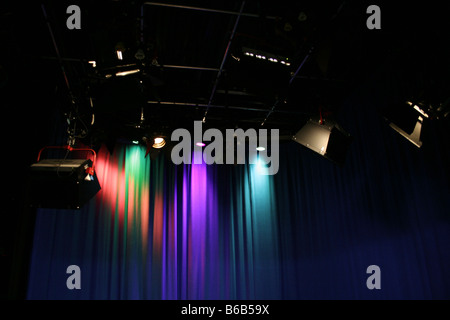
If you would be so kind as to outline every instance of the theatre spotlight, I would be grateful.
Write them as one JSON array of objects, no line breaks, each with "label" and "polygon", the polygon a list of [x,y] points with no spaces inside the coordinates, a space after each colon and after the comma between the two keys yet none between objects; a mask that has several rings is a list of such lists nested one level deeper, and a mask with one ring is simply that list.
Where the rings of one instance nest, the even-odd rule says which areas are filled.
[{"label": "theatre spotlight", "polygon": [[149,153],[154,159],[159,153],[160,149],[161,149],[166,145],[166,141],[164,137],[161,135],[156,135],[154,134],[153,136],[149,135],[144,135],[142,139],[145,142],[146,146],[146,152],[145,156],[146,158]]},{"label": "theatre spotlight", "polygon": [[116,55],[118,60],[123,60],[123,54],[126,49],[125,44],[122,42],[118,42],[115,47],[115,49]]},{"label": "theatre spotlight", "polygon": [[308,148],[340,166],[343,166],[348,148],[353,138],[346,132],[333,120],[329,119],[325,120],[321,119],[311,119],[291,138],[296,142]]},{"label": "theatre spotlight", "polygon": [[128,70],[116,72],[116,76],[125,76],[138,73],[140,72],[140,69],[130,69],[132,70]]},{"label": "theatre spotlight", "polygon": [[156,149],[159,149],[165,146],[166,142],[164,138],[162,137],[155,137],[153,141],[153,143],[152,147]]},{"label": "theatre spotlight", "polygon": [[250,58],[254,58],[257,60],[263,60],[269,62],[275,63],[279,63],[285,66],[290,66],[291,64],[288,57],[283,56],[273,53],[267,52],[262,50],[249,48],[247,47],[242,47],[242,51],[244,55]]},{"label": "theatre spotlight", "polygon": [[430,118],[429,111],[429,107],[422,103],[415,103],[410,101],[406,101],[398,106],[388,108],[384,110],[384,117],[389,123],[390,127],[396,131],[412,143],[419,148],[422,146],[421,136],[422,130],[422,126],[425,120]]},{"label": "theatre spotlight", "polygon": [[[42,148],[38,156],[37,162],[30,166],[29,200],[31,206],[45,208],[68,209],[79,209],[100,190],[100,185],[95,173],[95,164],[96,154],[94,150],[81,148],[73,148],[69,146],[60,146],[56,147],[51,146]],[[69,152],[83,152],[87,151],[93,153],[93,160],[89,159],[68,159],[67,156],[62,159],[41,159],[41,154],[46,149],[65,149]]]}]

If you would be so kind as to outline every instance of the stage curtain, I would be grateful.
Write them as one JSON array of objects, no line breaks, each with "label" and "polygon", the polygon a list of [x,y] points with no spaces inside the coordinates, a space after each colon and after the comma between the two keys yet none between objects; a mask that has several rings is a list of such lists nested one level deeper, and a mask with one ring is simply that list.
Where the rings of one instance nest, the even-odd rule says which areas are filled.
[{"label": "stage curtain", "polygon": [[[280,171],[275,175],[262,175],[259,164],[231,165],[175,165],[162,154],[153,160],[145,156],[145,147],[137,145],[118,144],[111,155],[104,147],[99,151],[96,172],[102,190],[80,210],[39,209],[37,213],[27,292],[28,299],[361,299],[450,299],[450,205],[447,155],[439,148],[440,128],[430,128],[423,149],[419,150],[386,125],[374,109],[360,110],[357,101],[350,101],[340,116],[341,123],[354,137],[345,165],[341,167],[294,142],[280,144]],[[80,269],[81,288],[69,290],[65,284],[70,275],[66,272],[69,265],[77,265]],[[368,267],[373,265],[380,267],[380,289],[368,289]]]}]

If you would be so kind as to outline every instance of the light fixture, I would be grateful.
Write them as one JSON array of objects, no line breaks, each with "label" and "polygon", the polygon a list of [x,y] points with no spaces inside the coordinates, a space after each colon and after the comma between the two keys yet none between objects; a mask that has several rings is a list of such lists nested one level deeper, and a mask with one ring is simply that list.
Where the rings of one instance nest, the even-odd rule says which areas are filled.
[{"label": "light fixture", "polygon": [[282,64],[286,66],[292,65],[288,62],[287,62],[290,58],[273,53],[272,53],[261,50],[244,47],[241,47],[242,51],[245,56],[251,57],[255,57],[256,59],[269,61],[273,63],[278,63]]},{"label": "light fixture", "polygon": [[394,123],[390,123],[390,127],[394,129],[395,130],[412,143],[417,147],[419,148],[422,146],[421,135],[422,126],[423,122],[423,118],[419,116],[417,120],[416,124],[412,133],[408,133],[403,130],[395,124]]},{"label": "light fixture", "polygon": [[202,147],[206,146],[206,144],[202,142],[198,142],[197,141],[196,146]]},{"label": "light fixture", "polygon": [[344,163],[347,151],[352,139],[350,135],[341,128],[335,121],[328,119],[326,121],[322,119],[316,119],[310,118],[307,123],[291,138],[296,142],[304,146],[337,164],[342,166]]},{"label": "light fixture", "polygon": [[159,150],[153,150],[155,149],[159,149],[163,148],[166,144],[166,141],[164,137],[159,135],[159,133],[157,134],[153,134],[153,138],[152,139],[150,134],[150,136],[146,134],[142,138],[146,145],[146,152],[145,157],[150,154],[151,157],[156,155],[159,154]]},{"label": "light fixture", "polygon": [[267,149],[264,147],[260,146],[255,149],[258,151],[264,151]]},{"label": "light fixture", "polygon": [[156,149],[159,149],[165,146],[166,142],[164,138],[162,137],[155,137],[153,141],[153,143],[152,147]]},{"label": "light fixture", "polygon": [[115,49],[116,55],[118,60],[123,60],[123,53],[126,51],[126,47],[124,43],[123,42],[119,42],[115,45]]},{"label": "light fixture", "polygon": [[121,71],[116,73],[116,76],[126,76],[132,74],[139,73],[140,71],[140,69],[132,69],[134,70]]},{"label": "light fixture", "polygon": [[413,106],[414,109],[427,118],[429,118],[429,115],[417,105],[416,105],[409,101],[406,102],[406,103],[411,106]]},{"label": "light fixture", "polygon": [[[66,146],[48,146],[41,149],[38,155],[37,162],[30,166],[30,192],[29,197],[31,206],[35,207],[65,209],[79,209],[92,198],[94,197],[101,188],[95,172],[96,153],[93,149],[79,148],[74,148],[68,145]],[[68,150],[64,158],[56,158],[41,159],[42,152],[47,149],[57,149]],[[92,152],[92,159],[83,159],[67,158],[68,152]]]},{"label": "light fixture", "polygon": [[400,134],[414,145],[419,148],[422,146],[421,136],[422,132],[422,127],[424,120],[429,118],[428,107],[422,103],[416,103],[409,101],[405,101],[405,102],[395,106],[390,106],[384,110],[384,117],[389,122],[389,126]]}]

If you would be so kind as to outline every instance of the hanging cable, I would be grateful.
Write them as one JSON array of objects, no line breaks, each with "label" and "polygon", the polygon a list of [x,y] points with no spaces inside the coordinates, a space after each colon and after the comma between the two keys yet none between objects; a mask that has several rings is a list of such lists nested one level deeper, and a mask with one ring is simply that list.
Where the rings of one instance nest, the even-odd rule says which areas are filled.
[{"label": "hanging cable", "polygon": [[[64,65],[53,31],[44,4],[41,4],[42,11],[50,34],[58,62],[66,85],[71,106],[70,111],[65,114],[67,117],[67,123],[68,125],[67,132],[69,136],[67,141],[67,145],[71,147],[74,146],[77,138],[81,138],[81,139],[86,137],[89,129],[85,122],[80,116],[75,97],[72,91]],[[79,134],[77,134],[77,120],[81,123],[82,128]],[[93,125],[95,120],[93,110],[90,124]],[[93,102],[91,97],[90,99],[90,105],[92,111],[93,109]]]},{"label": "hanging cable", "polygon": [[[71,105],[72,103],[73,110],[76,114],[75,105],[75,99],[73,94],[71,88],[64,66],[62,58],[55,39],[54,35],[44,4],[41,4],[42,11],[49,31],[52,41],[56,54],[58,62],[62,72],[66,87],[67,87],[70,101]],[[68,142],[67,142],[69,146],[73,146],[75,143],[76,133],[75,135],[76,125],[76,121],[73,122],[73,129],[70,128],[72,122],[71,121],[76,119],[72,117],[72,111],[70,111],[67,120],[69,127],[67,131],[69,135]]]}]

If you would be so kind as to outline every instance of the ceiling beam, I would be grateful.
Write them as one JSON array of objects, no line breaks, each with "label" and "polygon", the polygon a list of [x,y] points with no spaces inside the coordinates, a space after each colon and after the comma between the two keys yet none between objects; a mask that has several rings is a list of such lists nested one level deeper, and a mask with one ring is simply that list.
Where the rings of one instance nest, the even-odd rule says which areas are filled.
[{"label": "ceiling beam", "polygon": [[[291,77],[289,82],[289,86],[292,85],[293,80],[296,78],[300,70],[304,65],[309,58],[312,53],[314,49],[312,46],[309,51],[299,66],[295,72]],[[274,112],[276,107],[282,102],[282,99],[278,99],[272,107],[268,112],[266,116],[263,121],[262,120],[261,126],[264,126],[270,115]]]},{"label": "ceiling beam", "polygon": [[273,16],[262,16],[258,14],[239,12],[225,10],[221,10],[208,8],[190,6],[182,5],[168,4],[166,3],[152,2],[144,2],[144,5],[154,6],[165,7],[183,9],[206,12],[226,14],[239,16],[243,16],[255,18],[264,18],[268,19],[273,20],[277,19],[279,17]]},{"label": "ceiling beam", "polygon": [[[207,107],[214,108],[225,109],[236,110],[249,111],[262,112],[266,113],[268,111],[267,109],[235,106],[216,105],[201,103],[186,102],[164,101],[152,101],[148,100],[147,104],[157,105],[174,106],[198,107],[203,108],[209,108]],[[306,115],[310,116],[310,113],[290,110],[275,109],[273,112],[281,113],[285,114]]]},{"label": "ceiling beam", "polygon": [[209,110],[209,106],[211,105],[213,98],[215,94],[218,83],[223,71],[223,70],[228,54],[232,42],[242,13],[245,5],[245,1],[242,1],[242,3],[240,9],[239,14],[236,19],[232,32],[225,51],[220,67],[219,71],[218,71],[214,85],[208,102],[208,106],[205,111],[202,122],[206,122],[206,117]]},{"label": "ceiling beam", "polygon": [[193,70],[208,71],[212,71],[219,72],[220,70],[219,68],[201,67],[196,66],[192,66],[174,65],[165,64],[160,66],[163,68],[167,68],[180,69]]}]

